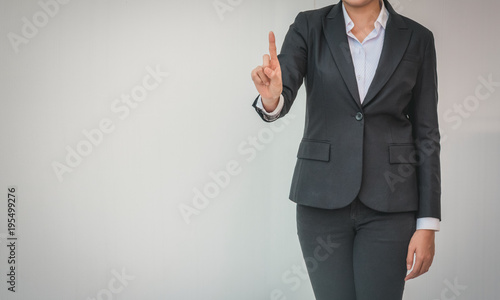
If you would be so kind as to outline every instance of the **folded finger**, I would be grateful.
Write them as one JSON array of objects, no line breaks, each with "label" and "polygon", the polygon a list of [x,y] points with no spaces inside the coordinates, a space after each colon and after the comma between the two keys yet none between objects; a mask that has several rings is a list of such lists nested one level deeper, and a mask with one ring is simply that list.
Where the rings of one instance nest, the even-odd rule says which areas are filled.
[{"label": "folded finger", "polygon": [[260,79],[262,83],[262,84],[267,85],[269,85],[270,79],[264,72],[262,68],[261,68],[257,70],[257,75]]},{"label": "folded finger", "polygon": [[266,53],[263,57],[263,63],[262,67],[265,68],[270,66],[270,56],[267,54]]}]

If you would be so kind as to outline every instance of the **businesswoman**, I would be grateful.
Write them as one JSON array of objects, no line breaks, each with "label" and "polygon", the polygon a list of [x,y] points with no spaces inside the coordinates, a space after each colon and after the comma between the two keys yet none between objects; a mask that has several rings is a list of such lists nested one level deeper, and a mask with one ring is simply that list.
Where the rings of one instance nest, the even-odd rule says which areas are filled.
[{"label": "businesswoman", "polygon": [[301,85],[305,84],[307,97],[304,134],[297,151],[297,159],[292,179],[289,198],[297,204],[297,233],[316,299],[321,300],[402,300],[405,282],[428,271],[434,256],[434,242],[441,218],[440,205],[440,137],[438,128],[436,56],[433,33],[417,22],[396,13],[386,0],[343,0],[334,5],[299,13],[287,33],[279,56],[277,52],[274,33],[269,33],[269,54],[264,55],[262,64],[250,73],[259,94],[252,105],[264,121],[270,122],[287,115]]}]

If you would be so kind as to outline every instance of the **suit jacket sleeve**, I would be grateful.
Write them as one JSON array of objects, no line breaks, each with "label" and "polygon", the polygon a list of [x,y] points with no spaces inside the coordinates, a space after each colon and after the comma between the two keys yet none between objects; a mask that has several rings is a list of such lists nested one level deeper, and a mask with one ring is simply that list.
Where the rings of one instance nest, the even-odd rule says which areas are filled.
[{"label": "suit jacket sleeve", "polygon": [[418,150],[418,163],[416,171],[417,175],[419,194],[419,206],[417,217],[433,217],[441,220],[440,209],[441,184],[440,179],[440,135],[438,125],[438,113],[437,106],[438,102],[437,83],[436,54],[433,34],[429,30],[429,35],[424,55],[424,59],[421,66],[416,83],[413,89],[413,96],[410,104],[409,115],[410,121],[412,122],[413,134]]}]

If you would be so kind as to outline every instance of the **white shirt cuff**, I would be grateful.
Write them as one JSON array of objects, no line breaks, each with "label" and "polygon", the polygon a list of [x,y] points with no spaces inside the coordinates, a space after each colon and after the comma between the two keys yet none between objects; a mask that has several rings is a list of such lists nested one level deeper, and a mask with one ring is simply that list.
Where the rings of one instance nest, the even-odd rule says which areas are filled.
[{"label": "white shirt cuff", "polygon": [[284,99],[283,95],[280,95],[279,101],[277,106],[274,111],[270,112],[267,112],[263,106],[261,96],[259,95],[256,105],[256,107],[260,108],[264,114],[265,114],[269,116],[275,116],[280,113],[281,109],[282,110],[284,103]]},{"label": "white shirt cuff", "polygon": [[438,231],[440,230],[440,221],[438,218],[428,217],[425,217],[421,218],[417,218],[416,230],[422,229],[426,229]]}]

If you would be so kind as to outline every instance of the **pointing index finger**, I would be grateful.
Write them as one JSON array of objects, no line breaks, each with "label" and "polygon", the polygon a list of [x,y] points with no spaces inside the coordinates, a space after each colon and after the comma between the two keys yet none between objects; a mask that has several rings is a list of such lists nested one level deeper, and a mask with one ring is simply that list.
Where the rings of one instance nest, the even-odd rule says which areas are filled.
[{"label": "pointing index finger", "polygon": [[271,30],[269,33],[269,50],[271,58],[272,59],[277,59],[277,53],[275,40],[275,36],[273,32]]}]

